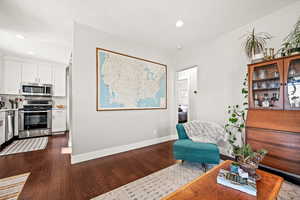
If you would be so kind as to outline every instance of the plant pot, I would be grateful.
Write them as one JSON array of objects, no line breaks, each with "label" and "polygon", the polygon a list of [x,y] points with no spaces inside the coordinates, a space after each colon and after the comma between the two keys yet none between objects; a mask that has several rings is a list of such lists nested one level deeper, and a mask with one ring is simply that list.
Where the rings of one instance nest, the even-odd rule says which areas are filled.
[{"label": "plant pot", "polygon": [[300,54],[300,47],[296,47],[298,48],[293,48],[289,50],[288,49],[288,54],[291,55],[293,55]]},{"label": "plant pot", "polygon": [[254,166],[249,164],[244,163],[240,163],[240,168],[244,170],[243,171],[247,172],[249,175],[249,176],[254,177],[255,177],[256,173],[256,168],[257,170],[258,166]]},{"label": "plant pot", "polygon": [[255,63],[260,62],[264,60],[264,54],[263,53],[259,53],[254,55],[253,54],[251,61],[253,63]]}]

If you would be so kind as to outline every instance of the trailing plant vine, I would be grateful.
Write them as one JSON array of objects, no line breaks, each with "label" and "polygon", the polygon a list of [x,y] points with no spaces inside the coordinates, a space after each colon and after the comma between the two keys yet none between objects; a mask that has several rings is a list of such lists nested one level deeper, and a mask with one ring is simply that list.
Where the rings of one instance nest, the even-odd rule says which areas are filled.
[{"label": "trailing plant vine", "polygon": [[231,144],[232,148],[233,154],[237,154],[240,148],[240,147],[237,143],[237,134],[240,134],[242,143],[241,146],[244,146],[245,144],[244,132],[245,132],[246,112],[248,109],[248,75],[247,73],[244,79],[243,86],[241,91],[243,96],[243,101],[242,105],[234,105],[228,106],[228,111],[229,117],[228,121],[225,125],[225,130],[228,134],[228,142]]}]

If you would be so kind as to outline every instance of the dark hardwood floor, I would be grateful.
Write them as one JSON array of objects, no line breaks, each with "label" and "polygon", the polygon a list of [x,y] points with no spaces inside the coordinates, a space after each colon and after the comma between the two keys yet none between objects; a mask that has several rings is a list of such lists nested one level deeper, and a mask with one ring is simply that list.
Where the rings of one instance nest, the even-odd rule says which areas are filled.
[{"label": "dark hardwood floor", "polygon": [[68,138],[64,135],[49,137],[47,149],[39,151],[29,152],[6,156],[0,156],[0,178],[2,178],[29,172],[31,173],[19,198],[23,200],[54,200],[58,199],[69,200],[82,200],[89,199],[133,181],[148,175],[154,172],[169,166],[177,162],[173,160],[172,151],[172,142],[168,142],[110,156],[73,165],[70,164],[70,155],[61,153],[62,148],[67,146]]}]

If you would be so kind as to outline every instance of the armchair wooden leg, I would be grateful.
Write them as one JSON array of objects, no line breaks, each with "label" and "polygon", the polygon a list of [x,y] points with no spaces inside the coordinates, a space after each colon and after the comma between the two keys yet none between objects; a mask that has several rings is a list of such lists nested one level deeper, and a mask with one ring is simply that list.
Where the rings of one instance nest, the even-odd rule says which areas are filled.
[{"label": "armchair wooden leg", "polygon": [[202,165],[204,172],[207,172],[208,166],[206,163],[202,163]]}]

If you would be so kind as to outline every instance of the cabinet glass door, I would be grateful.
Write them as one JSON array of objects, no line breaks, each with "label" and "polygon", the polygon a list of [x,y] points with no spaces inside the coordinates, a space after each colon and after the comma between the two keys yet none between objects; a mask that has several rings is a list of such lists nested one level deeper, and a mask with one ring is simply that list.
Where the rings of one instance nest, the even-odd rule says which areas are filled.
[{"label": "cabinet glass door", "polygon": [[279,62],[272,62],[264,64],[252,66],[250,71],[251,75],[250,76],[250,108],[255,109],[283,109],[282,84],[282,64]]},{"label": "cabinet glass door", "polygon": [[288,59],[285,63],[285,74],[286,78],[285,83],[285,109],[292,110],[300,110],[300,55],[298,58]]}]

